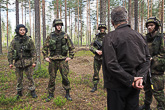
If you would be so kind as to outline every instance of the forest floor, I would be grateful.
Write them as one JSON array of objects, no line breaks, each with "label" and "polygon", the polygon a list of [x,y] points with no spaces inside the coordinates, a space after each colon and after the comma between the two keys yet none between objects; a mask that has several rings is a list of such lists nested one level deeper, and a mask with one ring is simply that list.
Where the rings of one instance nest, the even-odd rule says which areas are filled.
[{"label": "forest floor", "polygon": [[[41,70],[35,71],[33,76],[35,81],[36,88],[36,92],[38,96],[39,97],[35,99],[31,97],[30,93],[28,90],[28,81],[26,76],[24,74],[23,85],[24,85],[23,92],[23,96],[18,100],[17,101],[15,97],[17,92],[16,89],[16,76],[14,72],[14,69],[9,69],[7,58],[7,49],[3,47],[3,55],[0,55],[0,110],[107,110],[106,103],[106,91],[103,87],[103,75],[101,70],[100,73],[100,80],[98,85],[98,89],[96,92],[92,93],[90,91],[93,86],[92,82],[93,70],[93,59],[94,55],[87,49],[80,49],[80,51],[77,51],[73,60],[69,61],[69,63],[70,71],[68,76],[70,81],[71,89],[70,94],[73,100],[74,101],[68,101],[64,98],[65,96],[65,91],[62,86],[61,80],[61,76],[59,72],[57,73],[56,82],[56,88],[54,94],[55,97],[49,102],[45,102],[45,98],[47,97],[47,89],[49,78],[48,69],[47,71],[48,63],[44,61],[42,56],[41,55],[42,63]],[[142,90],[140,94],[140,105],[144,104],[143,103],[144,95],[144,91]],[[156,106],[156,103],[155,98],[151,106],[153,108],[157,107]]]}]

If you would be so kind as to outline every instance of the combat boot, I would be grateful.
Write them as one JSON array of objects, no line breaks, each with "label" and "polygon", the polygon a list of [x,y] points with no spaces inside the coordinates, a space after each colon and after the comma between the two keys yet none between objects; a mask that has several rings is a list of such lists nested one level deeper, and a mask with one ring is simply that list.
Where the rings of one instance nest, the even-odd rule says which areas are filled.
[{"label": "combat boot", "polygon": [[36,94],[34,89],[32,92],[31,90],[31,95],[33,98],[37,98],[38,96]]},{"label": "combat boot", "polygon": [[22,91],[18,91],[17,94],[16,99],[19,99],[22,95]]},{"label": "combat boot", "polygon": [[145,104],[141,106],[140,105],[139,110],[151,110],[150,107],[150,105]]},{"label": "combat boot", "polygon": [[49,102],[53,97],[54,99],[54,94],[53,93],[49,93],[49,94],[48,98],[44,101]]},{"label": "combat boot", "polygon": [[97,89],[97,84],[94,84],[94,86],[90,92],[95,92]]},{"label": "combat boot", "polygon": [[65,98],[70,101],[72,101],[72,97],[71,99],[69,92],[69,89],[66,90],[66,94]]}]

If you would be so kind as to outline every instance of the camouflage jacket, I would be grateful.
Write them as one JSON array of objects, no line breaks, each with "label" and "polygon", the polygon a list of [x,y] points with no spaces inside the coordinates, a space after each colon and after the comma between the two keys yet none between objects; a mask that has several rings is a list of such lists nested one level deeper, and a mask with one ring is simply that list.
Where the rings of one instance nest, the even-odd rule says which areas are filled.
[{"label": "camouflage jacket", "polygon": [[159,32],[155,32],[152,36],[149,32],[146,36],[148,45],[151,57],[152,57],[151,65],[152,73],[156,74],[159,73],[163,73],[165,69],[165,53],[164,42],[163,38]]},{"label": "camouflage jacket", "polygon": [[61,31],[60,33],[52,32],[47,38],[42,49],[42,52],[44,56],[44,58],[48,57],[53,60],[63,59],[67,59],[65,58],[68,57],[68,51],[69,53],[69,57],[72,59],[74,56],[75,51],[75,47],[74,47],[72,42],[69,36],[65,32]]},{"label": "camouflage jacket", "polygon": [[94,58],[98,60],[102,60],[102,55],[98,55],[96,52],[96,50],[102,50],[102,48],[99,49],[97,45],[96,46],[94,42],[96,41],[100,42],[101,45],[103,41],[104,36],[105,38],[106,33],[99,33],[97,34],[96,35],[96,36],[93,40],[89,47],[90,51],[94,53],[95,55],[95,57]]},{"label": "camouflage jacket", "polygon": [[34,63],[36,63],[36,49],[33,41],[30,37],[26,36],[21,37],[18,35],[16,35],[12,41],[9,47],[8,52],[8,58],[9,64],[13,64],[13,61],[15,61],[14,65],[17,67],[24,67],[32,65]]}]

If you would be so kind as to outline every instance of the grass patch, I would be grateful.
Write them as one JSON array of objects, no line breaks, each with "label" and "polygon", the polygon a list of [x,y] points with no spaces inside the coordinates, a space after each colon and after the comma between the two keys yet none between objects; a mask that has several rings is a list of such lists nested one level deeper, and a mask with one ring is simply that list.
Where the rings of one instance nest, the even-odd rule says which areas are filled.
[{"label": "grass patch", "polygon": [[39,69],[34,71],[33,78],[48,78],[48,75],[49,77],[47,66],[46,68],[43,64],[40,68],[37,68]]},{"label": "grass patch", "polygon": [[0,105],[15,105],[13,104],[17,101],[16,97],[8,97],[8,98],[4,96],[6,95],[2,94],[0,96]]},{"label": "grass patch", "polygon": [[59,107],[60,107],[64,106],[67,100],[67,99],[60,96],[56,97],[53,101],[53,103],[54,103]]},{"label": "grass patch", "polygon": [[75,53],[76,58],[77,57],[82,56],[94,56],[94,55],[91,51],[87,50],[89,51],[83,50],[81,51],[79,51]]}]

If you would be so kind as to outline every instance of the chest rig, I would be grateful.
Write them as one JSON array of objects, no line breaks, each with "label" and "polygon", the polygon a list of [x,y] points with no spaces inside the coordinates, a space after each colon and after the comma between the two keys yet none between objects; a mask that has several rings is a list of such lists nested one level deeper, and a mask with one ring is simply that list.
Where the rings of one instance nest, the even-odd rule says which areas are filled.
[{"label": "chest rig", "polygon": [[147,40],[149,49],[151,56],[154,56],[159,54],[161,43],[161,36],[157,35],[156,34],[155,38],[148,38],[151,36],[147,36]]},{"label": "chest rig", "polygon": [[17,60],[25,58],[26,60],[26,58],[30,58],[31,56],[31,47],[29,42],[30,40],[31,39],[27,36],[19,37],[21,36],[16,36],[15,38],[14,53],[14,59]]},{"label": "chest rig", "polygon": [[67,43],[67,38],[68,40],[67,35],[67,34],[63,32],[62,32],[58,34],[54,32],[52,32],[50,36],[49,45],[50,52],[50,56],[60,55],[65,56],[67,56],[68,48],[69,50]]}]

